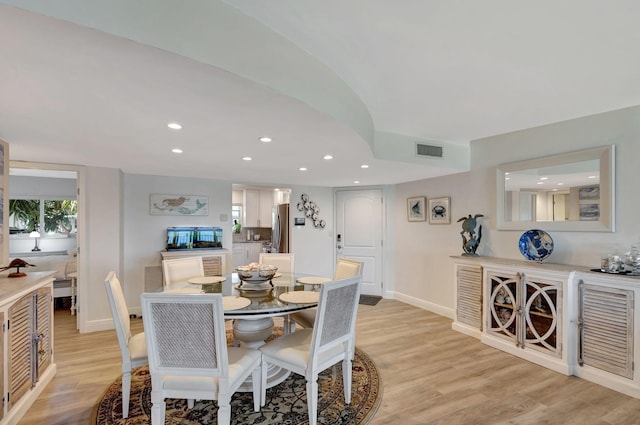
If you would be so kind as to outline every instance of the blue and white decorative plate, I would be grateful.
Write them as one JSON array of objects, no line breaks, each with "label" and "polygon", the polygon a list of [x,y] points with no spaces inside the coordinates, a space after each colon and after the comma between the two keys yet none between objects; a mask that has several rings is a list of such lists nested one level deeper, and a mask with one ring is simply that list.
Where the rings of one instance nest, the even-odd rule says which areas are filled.
[{"label": "blue and white decorative plate", "polygon": [[544,231],[537,229],[525,231],[520,238],[518,246],[521,253],[526,259],[534,261],[541,262],[550,256],[553,250],[554,246],[553,240],[549,234]]}]

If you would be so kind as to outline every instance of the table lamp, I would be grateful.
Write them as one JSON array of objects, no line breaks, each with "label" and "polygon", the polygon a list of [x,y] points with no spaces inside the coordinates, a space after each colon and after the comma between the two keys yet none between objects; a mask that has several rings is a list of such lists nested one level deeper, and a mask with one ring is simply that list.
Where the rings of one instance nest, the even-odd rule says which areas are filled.
[{"label": "table lamp", "polygon": [[35,245],[32,251],[41,251],[41,250],[38,246],[38,240],[40,236],[40,233],[34,230],[29,235],[30,238],[35,238]]}]

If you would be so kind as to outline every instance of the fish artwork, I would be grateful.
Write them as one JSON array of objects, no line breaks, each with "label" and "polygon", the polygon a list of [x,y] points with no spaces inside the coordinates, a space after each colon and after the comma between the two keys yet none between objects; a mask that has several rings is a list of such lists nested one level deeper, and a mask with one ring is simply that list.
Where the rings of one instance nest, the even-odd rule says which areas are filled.
[{"label": "fish artwork", "polygon": [[203,202],[198,199],[195,200],[195,207],[191,203],[192,208],[184,204],[191,199],[190,198],[182,196],[177,198],[167,198],[152,204],[153,208],[159,211],[176,213],[184,215],[189,215],[193,214],[206,207],[208,203]]}]

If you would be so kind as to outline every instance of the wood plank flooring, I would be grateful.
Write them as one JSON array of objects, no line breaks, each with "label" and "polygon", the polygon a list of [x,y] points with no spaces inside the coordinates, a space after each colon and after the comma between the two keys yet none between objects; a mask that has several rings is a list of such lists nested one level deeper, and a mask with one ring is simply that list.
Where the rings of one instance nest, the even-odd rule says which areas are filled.
[{"label": "wood plank flooring", "polygon": [[[562,375],[487,346],[475,339],[451,330],[451,320],[397,301],[383,299],[375,306],[360,305],[358,317],[357,345],[374,359],[383,380],[383,401],[371,425],[482,424],[617,425],[640,424],[640,401],[581,379]],[[80,335],[75,331],[74,318],[66,310],[56,311],[55,344],[58,373],[18,425],[87,425],[94,404],[108,385],[121,374],[120,355],[114,330]],[[136,318],[131,325],[134,333],[142,331],[142,321]]]}]

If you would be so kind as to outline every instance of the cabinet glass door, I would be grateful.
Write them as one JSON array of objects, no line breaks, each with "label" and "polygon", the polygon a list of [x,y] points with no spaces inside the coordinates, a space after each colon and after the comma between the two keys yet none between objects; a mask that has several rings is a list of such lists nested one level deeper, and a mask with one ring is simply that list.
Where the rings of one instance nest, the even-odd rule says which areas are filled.
[{"label": "cabinet glass door", "polygon": [[517,300],[519,276],[515,275],[510,276],[489,274],[489,308],[487,322],[487,330],[496,334],[512,339],[517,339]]},{"label": "cabinet glass door", "polygon": [[523,342],[526,347],[539,349],[546,352],[551,352],[560,355],[558,347],[559,335],[559,309],[561,305],[561,299],[560,295],[561,291],[561,284],[547,281],[543,282],[532,279],[525,279],[524,283],[523,300],[524,329],[523,336]]}]

